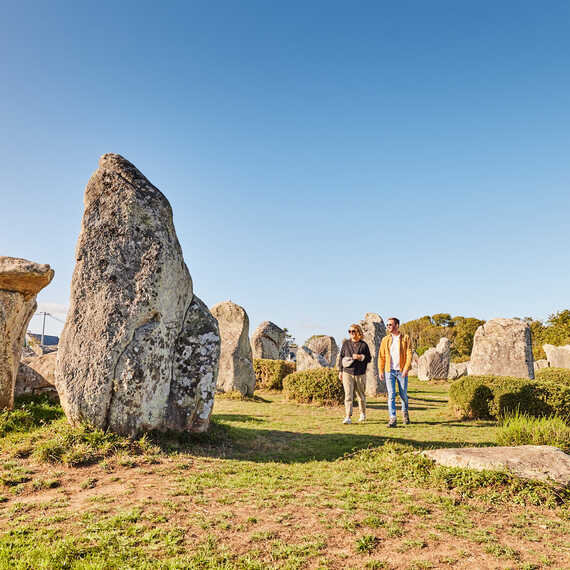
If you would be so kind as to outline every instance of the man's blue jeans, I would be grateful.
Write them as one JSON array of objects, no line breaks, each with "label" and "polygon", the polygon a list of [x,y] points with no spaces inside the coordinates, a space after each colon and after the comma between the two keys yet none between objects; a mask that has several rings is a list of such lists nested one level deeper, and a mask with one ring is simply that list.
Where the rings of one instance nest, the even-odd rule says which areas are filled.
[{"label": "man's blue jeans", "polygon": [[408,411],[408,398],[407,394],[408,380],[408,376],[402,376],[401,372],[397,370],[390,370],[390,373],[385,373],[388,396],[388,406],[390,418],[396,417],[396,397],[395,388],[397,382],[399,395],[401,400],[402,411]]}]

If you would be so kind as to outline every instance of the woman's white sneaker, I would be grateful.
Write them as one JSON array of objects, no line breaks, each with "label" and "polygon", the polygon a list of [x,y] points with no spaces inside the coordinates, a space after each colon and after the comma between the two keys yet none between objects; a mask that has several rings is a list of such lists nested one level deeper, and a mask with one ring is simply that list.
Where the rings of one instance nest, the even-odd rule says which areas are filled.
[{"label": "woman's white sneaker", "polygon": [[351,423],[351,419],[350,417],[346,417],[343,421],[343,424],[351,424],[352,422]]}]

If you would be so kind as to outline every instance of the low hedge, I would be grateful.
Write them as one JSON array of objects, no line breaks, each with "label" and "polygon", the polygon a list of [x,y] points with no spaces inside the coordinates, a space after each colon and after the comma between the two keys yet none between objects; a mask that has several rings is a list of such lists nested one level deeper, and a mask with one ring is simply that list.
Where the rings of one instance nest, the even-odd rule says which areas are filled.
[{"label": "low hedge", "polygon": [[344,403],[344,392],[342,383],[338,377],[339,372],[337,369],[323,368],[308,370],[292,373],[286,377],[283,382],[283,391],[287,399],[293,400],[302,403],[317,403],[323,405],[336,405]]},{"label": "low hedge", "polygon": [[570,384],[560,383],[538,379],[533,380],[510,377],[488,376],[468,376],[455,381],[450,388],[450,406],[457,417],[476,419],[502,418],[518,413],[523,413],[536,417],[555,415],[560,417],[566,422],[570,421]]},{"label": "low hedge", "polygon": [[283,379],[288,375],[294,372],[296,367],[295,363],[290,361],[267,359],[253,359],[253,366],[256,378],[256,387],[266,389],[281,390],[283,387]]}]

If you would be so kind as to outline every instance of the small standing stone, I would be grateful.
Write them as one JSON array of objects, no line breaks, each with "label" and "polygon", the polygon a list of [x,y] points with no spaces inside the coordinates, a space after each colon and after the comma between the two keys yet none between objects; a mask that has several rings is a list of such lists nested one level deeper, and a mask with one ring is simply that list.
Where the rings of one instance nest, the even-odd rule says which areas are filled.
[{"label": "small standing stone", "polygon": [[244,396],[253,396],[256,380],[252,362],[252,352],[249,337],[249,318],[244,308],[230,301],[225,301],[212,307],[211,312],[218,322],[221,340],[221,347],[217,388],[222,392],[240,391]]},{"label": "small standing stone", "polygon": [[428,349],[423,355],[419,357],[418,366],[418,379],[425,381],[435,379],[448,379],[450,360],[450,342],[448,338],[442,337],[435,348]]},{"label": "small standing stone", "polygon": [[296,371],[301,371],[328,367],[328,363],[323,356],[315,352],[306,346],[300,346],[297,352]]},{"label": "small standing stone", "polygon": [[251,343],[253,358],[258,359],[258,358],[279,360],[283,358],[283,349],[286,338],[286,332],[270,321],[265,321],[259,325],[252,335]]},{"label": "small standing stone", "polygon": [[547,356],[548,364],[551,367],[570,368],[570,345],[560,346],[556,346],[548,344],[544,344],[543,348]]},{"label": "small standing stone", "polygon": [[338,346],[333,336],[321,335],[310,337],[310,339],[304,344],[315,353],[321,356],[327,362],[326,366],[332,368],[335,366],[339,352]]},{"label": "small standing stone", "polygon": [[386,328],[382,318],[376,313],[369,312],[365,314],[364,319],[359,322],[364,334],[363,339],[368,346],[371,356],[371,362],[368,363],[366,370],[366,395],[373,396],[386,393],[386,382],[380,380],[378,366],[378,358],[380,345],[386,333]]}]

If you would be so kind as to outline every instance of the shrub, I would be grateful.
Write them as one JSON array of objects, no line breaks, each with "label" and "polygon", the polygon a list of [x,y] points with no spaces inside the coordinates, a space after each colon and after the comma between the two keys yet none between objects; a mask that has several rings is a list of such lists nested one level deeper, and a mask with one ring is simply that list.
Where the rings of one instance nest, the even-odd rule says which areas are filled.
[{"label": "shrub", "polygon": [[536,418],[525,414],[518,413],[505,419],[497,434],[497,443],[500,445],[549,445],[557,447],[568,453],[570,450],[570,429],[560,417],[548,417]]},{"label": "shrub", "polygon": [[548,415],[551,411],[549,407],[541,397],[541,391],[538,382],[526,379],[507,377],[495,377],[492,381],[491,389],[493,393],[493,400],[490,404],[489,409],[490,415],[496,418],[501,418],[521,412],[527,413],[533,416],[539,416]]},{"label": "shrub", "polygon": [[288,375],[295,371],[295,363],[290,361],[266,359],[253,359],[253,365],[256,378],[256,387],[267,389],[281,390],[283,387],[283,379]]},{"label": "shrub", "polygon": [[449,393],[449,400],[451,408],[457,417],[475,419],[490,417],[489,404],[493,397],[492,391],[486,383],[486,377],[476,376],[467,376],[458,380],[451,385]]},{"label": "shrub", "polygon": [[324,405],[335,405],[344,403],[344,392],[342,382],[338,379],[338,369],[322,368],[309,370],[294,373],[287,376],[283,382],[283,390],[286,398],[302,403],[318,403]]},{"label": "shrub", "polygon": [[523,413],[536,417],[552,415],[558,416],[565,422],[570,421],[570,386],[562,382],[523,379],[511,377],[502,377],[490,376],[470,376],[462,378],[453,383],[450,389],[450,406],[457,417],[476,419],[493,418],[499,418],[518,413]]},{"label": "shrub", "polygon": [[562,368],[554,368],[546,367],[548,368],[543,368],[536,371],[536,379],[540,382],[556,382],[570,387],[570,369]]}]

